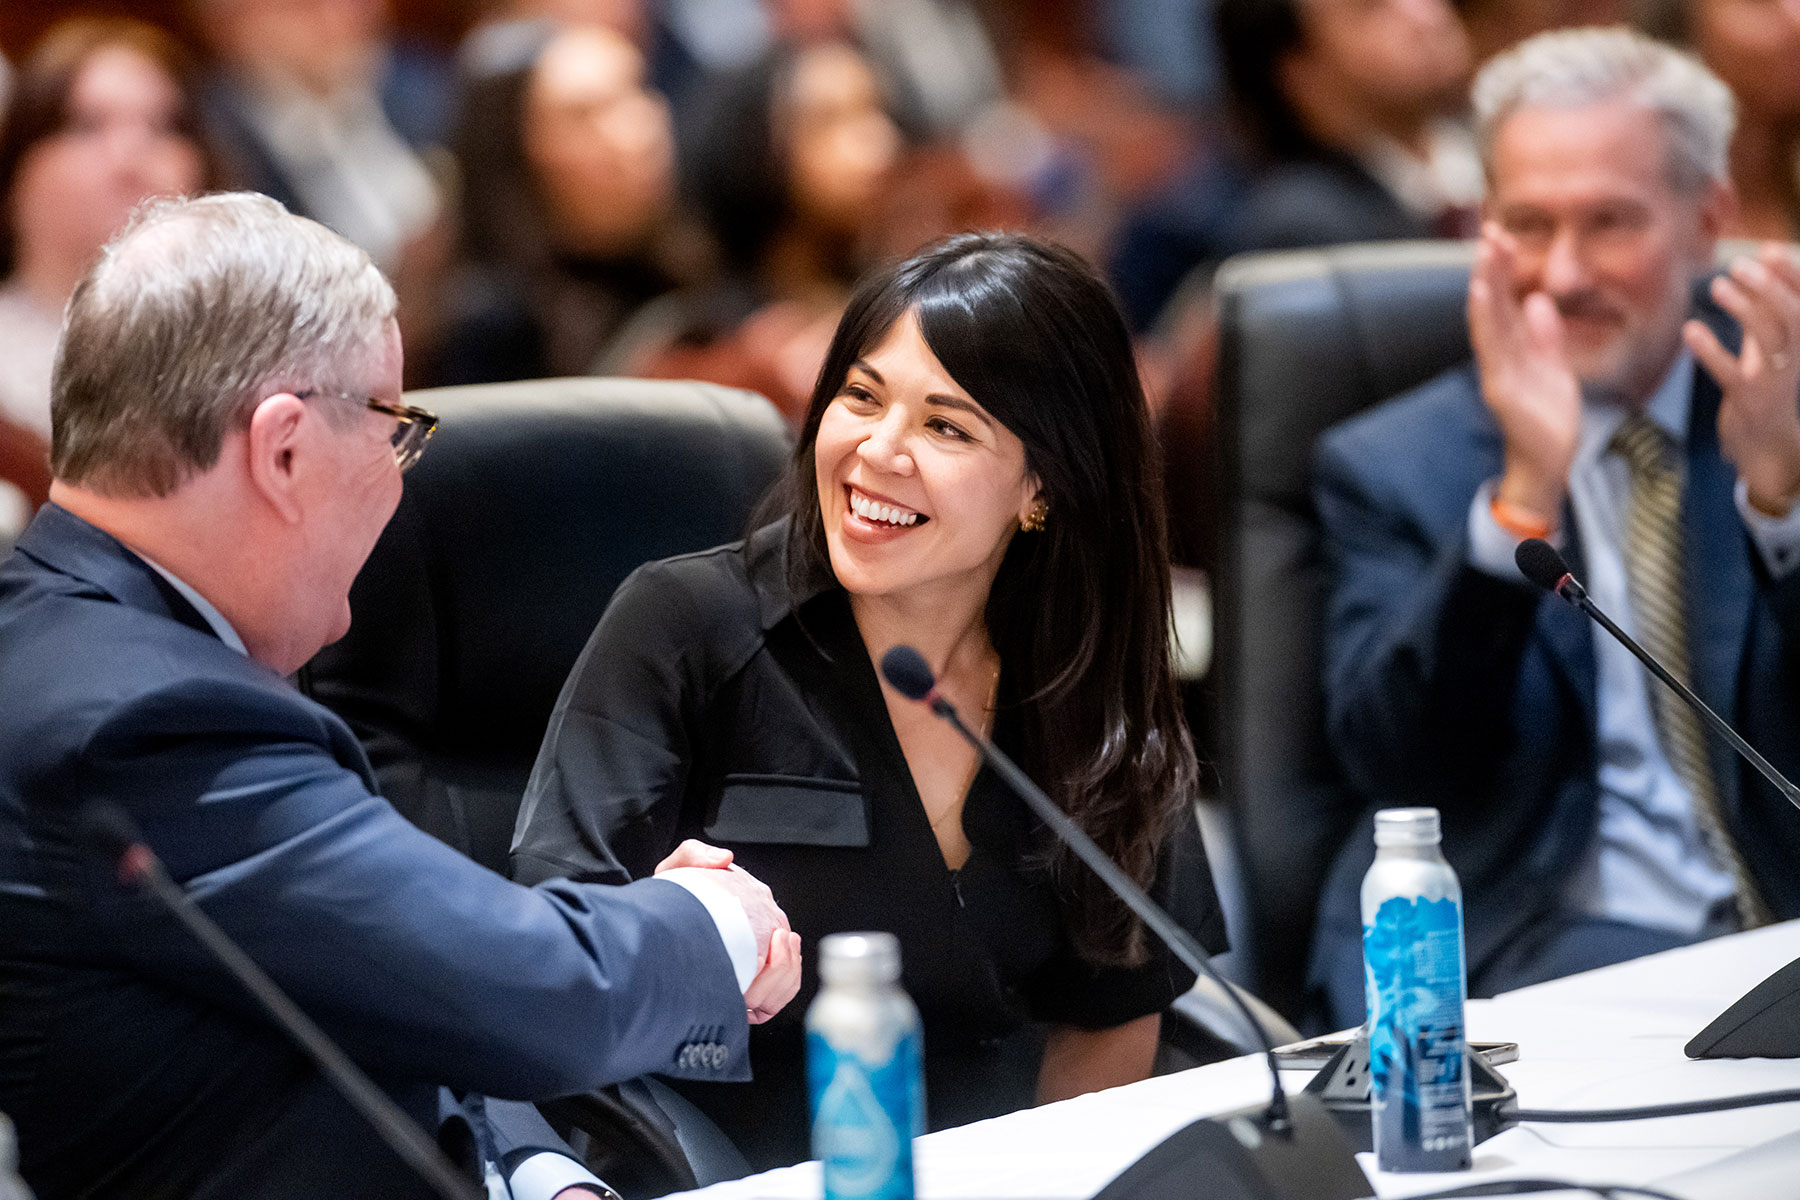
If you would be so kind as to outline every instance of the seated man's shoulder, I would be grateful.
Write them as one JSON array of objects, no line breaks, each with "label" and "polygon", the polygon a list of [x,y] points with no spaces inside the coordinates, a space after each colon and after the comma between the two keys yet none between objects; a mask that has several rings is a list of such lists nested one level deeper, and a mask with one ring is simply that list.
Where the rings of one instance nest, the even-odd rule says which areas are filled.
[{"label": "seated man's shoulder", "polygon": [[608,610],[607,621],[629,623],[660,643],[673,639],[687,646],[702,646],[721,651],[759,640],[771,617],[785,612],[788,602],[785,550],[785,522],[761,528],[744,540],[642,564],[620,586]]},{"label": "seated man's shoulder", "polygon": [[1385,241],[1427,237],[1431,233],[1426,223],[1406,210],[1379,182],[1349,160],[1330,156],[1293,158],[1263,170],[1240,207],[1241,216],[1235,231],[1235,249],[1248,251],[1314,247],[1366,241]]},{"label": "seated man's shoulder", "polygon": [[1335,424],[1319,437],[1320,460],[1350,456],[1363,461],[1372,453],[1393,454],[1441,444],[1444,437],[1467,433],[1491,424],[1481,399],[1479,382],[1472,363],[1463,363],[1391,398]]},{"label": "seated man's shoulder", "polygon": [[78,582],[28,597],[0,594],[0,677],[24,681],[34,697],[30,705],[11,706],[3,724],[22,747],[88,745],[127,730],[156,730],[171,736],[202,735],[213,737],[252,733],[325,740],[312,706],[286,681],[208,633],[170,618],[137,610]]}]

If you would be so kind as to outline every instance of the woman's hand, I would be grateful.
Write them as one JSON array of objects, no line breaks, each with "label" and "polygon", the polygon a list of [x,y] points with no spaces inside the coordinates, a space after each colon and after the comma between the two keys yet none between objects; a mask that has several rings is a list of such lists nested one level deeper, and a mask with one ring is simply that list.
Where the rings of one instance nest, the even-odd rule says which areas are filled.
[{"label": "woman's hand", "polygon": [[772,938],[768,960],[744,994],[749,1024],[760,1024],[770,1019],[797,995],[801,980],[801,939],[797,933],[777,931]]},{"label": "woman's hand", "polygon": [[1108,1029],[1090,1030],[1056,1024],[1049,1029],[1037,1086],[1037,1103],[1044,1104],[1149,1078],[1160,1034],[1161,1015],[1155,1013]]}]

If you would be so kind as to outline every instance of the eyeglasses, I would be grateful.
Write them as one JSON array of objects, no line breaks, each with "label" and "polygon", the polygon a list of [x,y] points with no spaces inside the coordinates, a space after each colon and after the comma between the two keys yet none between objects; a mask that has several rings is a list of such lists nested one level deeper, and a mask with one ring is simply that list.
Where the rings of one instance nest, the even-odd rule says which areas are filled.
[{"label": "eyeglasses", "polygon": [[295,393],[296,397],[303,400],[315,395],[326,395],[362,403],[366,408],[395,418],[398,423],[391,437],[391,448],[398,469],[403,473],[411,468],[421,457],[438,424],[438,417],[429,410],[415,406],[390,404],[372,397],[336,392],[327,392],[311,389]]}]

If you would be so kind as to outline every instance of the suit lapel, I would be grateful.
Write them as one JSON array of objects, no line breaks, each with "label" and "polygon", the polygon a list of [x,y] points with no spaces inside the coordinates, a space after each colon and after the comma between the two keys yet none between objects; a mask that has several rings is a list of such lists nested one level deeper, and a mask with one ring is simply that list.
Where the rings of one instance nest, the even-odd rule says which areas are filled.
[{"label": "suit lapel", "polygon": [[[1720,390],[1703,368],[1697,368],[1688,445],[1687,476],[1683,499],[1686,609],[1693,690],[1729,723],[1736,722],[1736,682],[1748,630],[1755,587],[1748,536],[1737,513],[1735,499],[1736,471],[1722,456],[1716,432]],[[1736,770],[1719,770],[1719,748],[1714,746],[1715,774],[1719,779],[1721,798],[1729,807],[1736,790]]]},{"label": "suit lapel", "polygon": [[[1594,642],[1594,629],[1588,617],[1571,605],[1546,593],[1538,609],[1536,631],[1558,671],[1573,694],[1589,729],[1598,729],[1597,693],[1598,671]],[[1580,537],[1571,506],[1565,501],[1561,527],[1567,531],[1563,548],[1564,559],[1577,579],[1584,577],[1586,568]]]}]

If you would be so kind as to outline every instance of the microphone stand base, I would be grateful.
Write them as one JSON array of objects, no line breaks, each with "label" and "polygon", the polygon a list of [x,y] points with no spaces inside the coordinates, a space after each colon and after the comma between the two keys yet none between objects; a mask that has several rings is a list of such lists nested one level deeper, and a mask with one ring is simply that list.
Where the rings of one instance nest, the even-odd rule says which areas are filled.
[{"label": "microphone stand base", "polygon": [[[1341,1047],[1308,1083],[1304,1094],[1321,1102],[1338,1121],[1351,1144],[1361,1151],[1373,1151],[1370,1056],[1369,1039],[1363,1032]],[[1517,1105],[1517,1094],[1503,1075],[1478,1052],[1470,1052],[1466,1060],[1471,1082],[1473,1143],[1478,1145],[1514,1124],[1505,1113]]]},{"label": "microphone stand base", "polygon": [[1800,959],[1777,970],[1731,1006],[1690,1041],[1683,1052],[1692,1059],[1765,1057],[1784,1059],[1800,1058]]},{"label": "microphone stand base", "polygon": [[1356,1161],[1354,1149],[1323,1104],[1317,1098],[1296,1092],[1288,1097],[1290,1119],[1286,1129],[1269,1129],[1265,1104],[1195,1121],[1160,1143],[1108,1184],[1094,1200],[1190,1200],[1203,1196],[1210,1200],[1360,1200],[1375,1193]]}]

